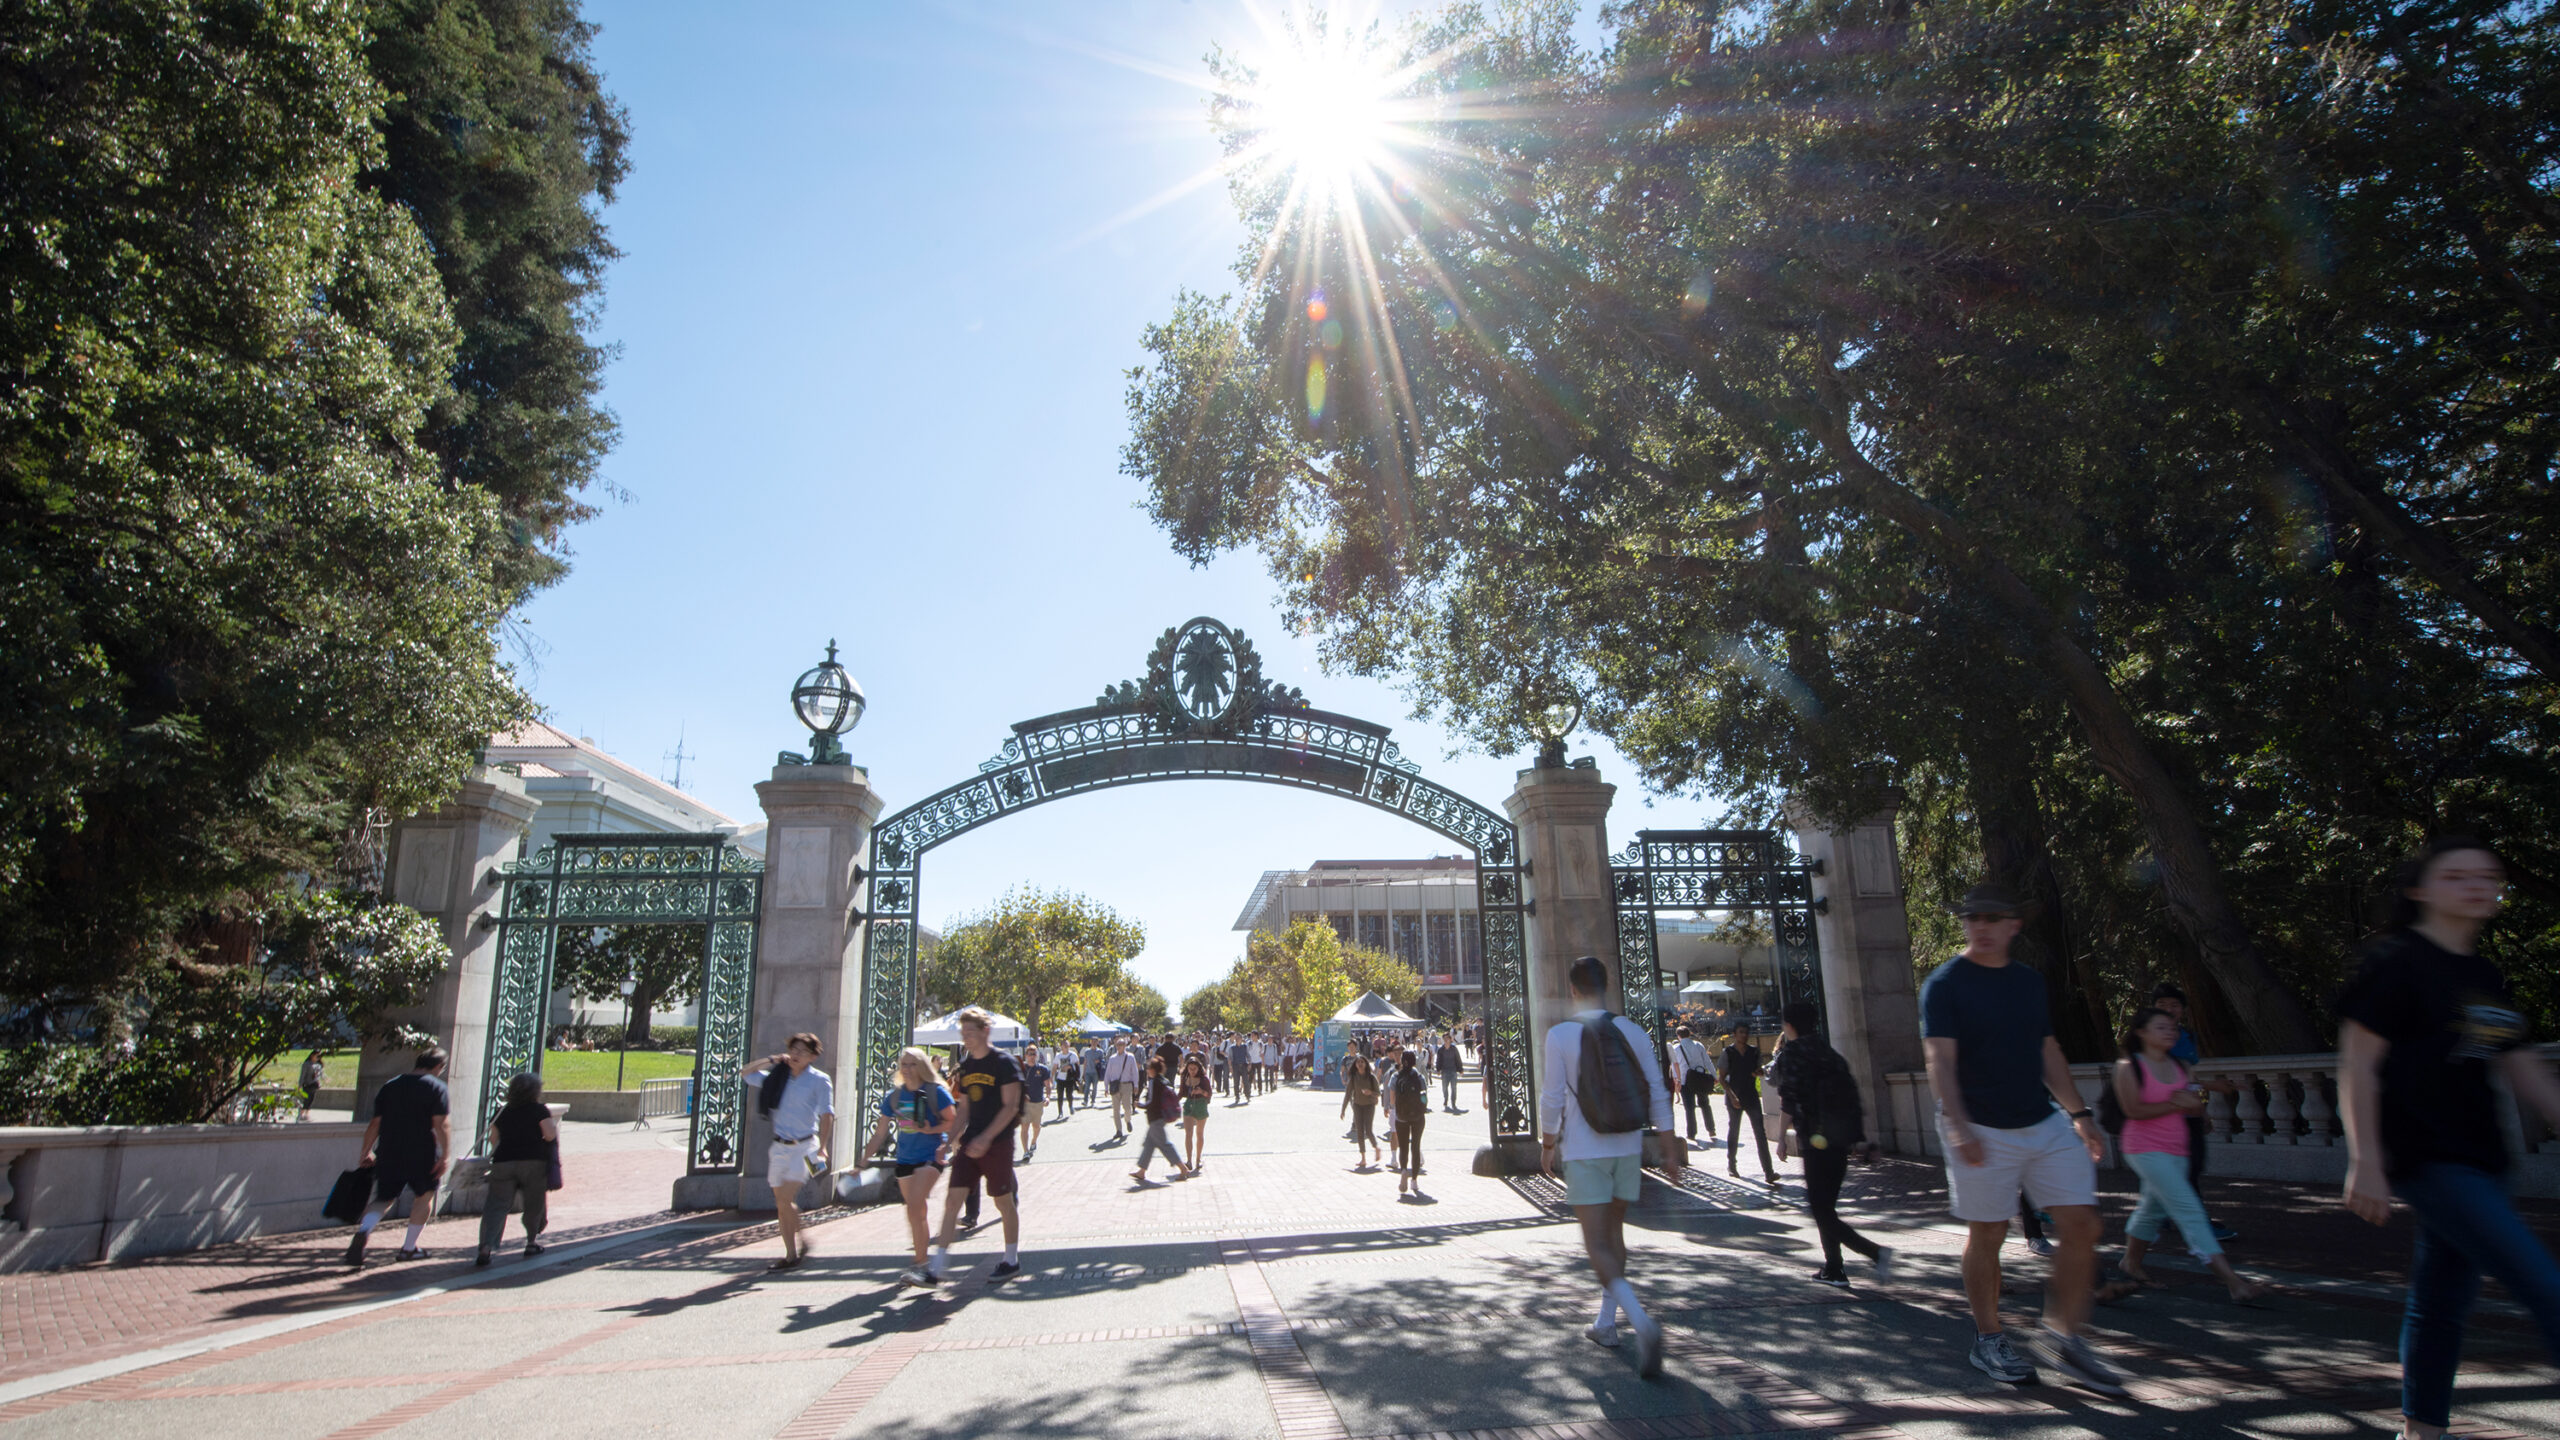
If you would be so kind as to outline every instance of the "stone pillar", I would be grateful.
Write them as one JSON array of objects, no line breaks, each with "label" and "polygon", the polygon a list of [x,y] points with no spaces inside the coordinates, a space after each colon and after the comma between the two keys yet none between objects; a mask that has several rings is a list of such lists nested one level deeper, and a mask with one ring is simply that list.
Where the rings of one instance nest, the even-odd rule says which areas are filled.
[{"label": "stone pillar", "polygon": [[1786,811],[1801,853],[1823,863],[1814,891],[1829,903],[1815,918],[1829,1036],[1857,1075],[1872,1137],[1891,1146],[1896,1138],[1884,1076],[1924,1068],[1909,923],[1905,910],[1892,807],[1866,817],[1845,831],[1831,831],[1791,802]]},{"label": "stone pillar", "polygon": [[[1596,768],[1523,769],[1505,808],[1518,830],[1530,910],[1525,923],[1531,1082],[1543,1084],[1539,1068],[1545,1031],[1573,1012],[1566,974],[1573,959],[1590,954],[1607,960],[1616,955],[1615,918],[1609,883],[1606,819],[1615,787],[1602,781]],[[1607,999],[1612,1008],[1624,1010],[1622,995]],[[1526,1163],[1534,1168],[1537,1156],[1530,1152]]]},{"label": "stone pillar", "polygon": [[[855,1102],[852,1071],[859,1053],[861,952],[857,907],[863,891],[854,874],[867,858],[871,827],[883,808],[862,767],[843,765],[784,766],[755,788],[767,820],[766,876],[748,1048],[750,1058],[779,1053],[789,1035],[806,1030],[819,1036],[825,1047],[819,1065],[836,1081],[837,1113],[831,1159],[844,1168],[868,1127],[848,1110]],[[762,1174],[771,1131],[750,1100],[745,1110],[743,1161],[734,1201],[742,1210],[771,1210],[774,1202]],[[738,1077],[705,1075],[699,1083],[740,1085]],[[818,1203],[827,1188],[813,1184],[804,1203]],[[680,1181],[678,1207],[685,1208]]]},{"label": "stone pillar", "polygon": [[[503,891],[491,880],[496,867],[512,858],[538,807],[515,774],[477,767],[445,806],[401,820],[392,830],[388,871],[392,899],[440,921],[454,961],[419,1003],[394,1017],[436,1037],[451,1054],[445,1078],[452,1098],[451,1134],[456,1158],[470,1153],[484,1123],[476,1112],[482,1096],[498,937],[494,919]],[[384,1081],[411,1068],[415,1051],[370,1045],[360,1060],[353,1118],[369,1120],[373,1096]]]}]

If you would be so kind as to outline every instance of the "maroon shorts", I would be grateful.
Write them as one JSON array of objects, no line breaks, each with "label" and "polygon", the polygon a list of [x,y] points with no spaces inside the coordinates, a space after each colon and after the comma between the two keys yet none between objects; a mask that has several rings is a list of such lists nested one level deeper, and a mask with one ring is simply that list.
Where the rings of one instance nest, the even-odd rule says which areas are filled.
[{"label": "maroon shorts", "polygon": [[1012,1146],[1013,1133],[1009,1130],[988,1144],[984,1154],[973,1158],[969,1155],[965,1144],[957,1147],[949,1172],[949,1187],[955,1193],[975,1190],[983,1177],[986,1193],[991,1196],[1011,1195],[1016,1187]]}]

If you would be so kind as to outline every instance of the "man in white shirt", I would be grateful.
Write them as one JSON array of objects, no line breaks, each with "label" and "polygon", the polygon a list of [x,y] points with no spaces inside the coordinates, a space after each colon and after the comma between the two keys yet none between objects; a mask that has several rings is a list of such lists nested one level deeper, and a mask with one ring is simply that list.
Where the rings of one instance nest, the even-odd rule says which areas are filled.
[{"label": "man in white shirt", "polygon": [[1671,1174],[1685,1166],[1686,1146],[1675,1127],[1669,1093],[1653,1060],[1650,1036],[1624,1016],[1613,1016],[1601,1003],[1610,983],[1607,968],[1594,956],[1574,960],[1567,977],[1576,1012],[1545,1035],[1540,1106],[1542,1169],[1553,1176],[1561,1160],[1568,1201],[1581,1224],[1587,1254],[1604,1290],[1596,1321],[1585,1333],[1593,1342],[1612,1349],[1620,1342],[1614,1312],[1623,1309],[1636,1338],[1638,1374],[1650,1380],[1661,1372],[1661,1335],[1626,1280],[1628,1256],[1624,1234],[1626,1206],[1640,1196],[1644,1128],[1605,1132],[1595,1129],[1584,1112],[1579,1086],[1585,1027],[1608,1023],[1625,1044],[1633,1075],[1627,1083],[1642,1086],[1649,1126],[1660,1134]]},{"label": "man in white shirt", "polygon": [[1127,1037],[1115,1038],[1113,1053],[1104,1064],[1103,1078],[1112,1098],[1116,1136],[1126,1137],[1135,1111],[1138,1084],[1143,1074],[1138,1057],[1130,1051]]},{"label": "man in white shirt", "polygon": [[814,1065],[823,1048],[815,1034],[803,1032],[789,1036],[785,1052],[753,1061],[740,1070],[742,1080],[760,1081],[779,1066],[785,1075],[769,1112],[772,1126],[767,1181],[773,1193],[784,1254],[768,1268],[779,1270],[796,1269],[809,1249],[800,1239],[799,1195],[805,1183],[827,1171],[833,1121],[831,1077]]},{"label": "man in white shirt", "polygon": [[1677,1028],[1675,1042],[1671,1048],[1671,1061],[1676,1085],[1685,1111],[1687,1139],[1693,1142],[1698,1138],[1699,1111],[1705,1110],[1708,1138],[1712,1142],[1716,1137],[1714,1108],[1717,1076],[1715,1064],[1705,1045],[1696,1039],[1691,1025],[1683,1024]]}]

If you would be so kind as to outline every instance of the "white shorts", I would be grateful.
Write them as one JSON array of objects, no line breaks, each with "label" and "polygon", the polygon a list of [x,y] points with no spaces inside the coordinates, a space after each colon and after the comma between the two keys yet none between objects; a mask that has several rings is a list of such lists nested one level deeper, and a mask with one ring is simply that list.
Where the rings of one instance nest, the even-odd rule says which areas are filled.
[{"label": "white shorts", "polygon": [[769,1186],[778,1194],[796,1197],[802,1186],[814,1177],[808,1161],[817,1153],[817,1140],[814,1134],[793,1144],[777,1140],[770,1145],[766,1178]]},{"label": "white shorts", "polygon": [[1948,1139],[1945,1119],[1939,1116],[1938,1129],[1947,1171],[1951,1215],[1969,1223],[2005,1222],[2017,1215],[2021,1190],[2038,1208],[2095,1204],[2095,1166],[2069,1120],[2058,1109],[2036,1125],[2022,1129],[2000,1129],[1976,1125],[1971,1128],[1985,1151],[1982,1165],[1966,1165]]}]

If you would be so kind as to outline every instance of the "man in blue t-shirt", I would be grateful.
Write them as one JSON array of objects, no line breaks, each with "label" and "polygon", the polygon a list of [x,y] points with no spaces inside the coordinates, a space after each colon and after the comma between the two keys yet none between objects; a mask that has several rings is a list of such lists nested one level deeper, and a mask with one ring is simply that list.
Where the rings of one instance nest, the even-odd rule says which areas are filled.
[{"label": "man in blue t-shirt", "polygon": [[2001,886],[1976,885],[1951,911],[1963,922],[1966,948],[1929,974],[1920,994],[1928,1077],[1939,1108],[1938,1128],[1946,1160],[1951,1213],[1969,1226],[1962,1271],[1976,1331],[1970,1362],[1995,1379],[2019,1385],[2037,1380],[2036,1367],[2011,1344],[1999,1319],[2000,1253],[2022,1187],[2035,1206],[2051,1214],[2056,1247],[2048,1282],[2042,1357],[2070,1381],[2114,1398],[2126,1394],[2121,1374],[2083,1335],[2096,1277],[2095,1162],[2104,1156],[2104,1135],[2079,1093],[2050,1025],[2046,987],[2038,972],[2009,958],[2011,944],[2021,928],[2021,903]]}]

